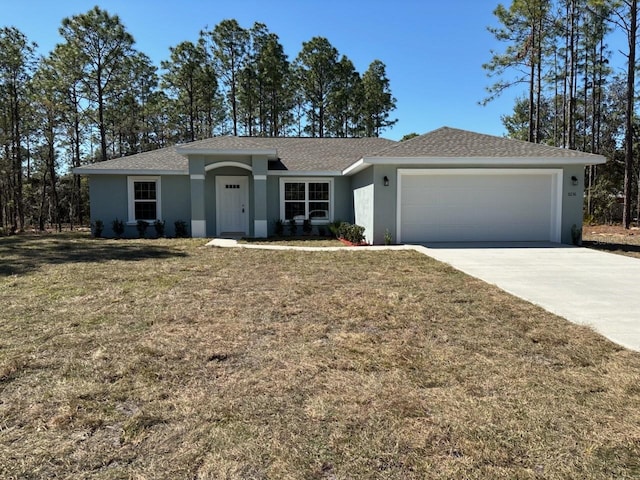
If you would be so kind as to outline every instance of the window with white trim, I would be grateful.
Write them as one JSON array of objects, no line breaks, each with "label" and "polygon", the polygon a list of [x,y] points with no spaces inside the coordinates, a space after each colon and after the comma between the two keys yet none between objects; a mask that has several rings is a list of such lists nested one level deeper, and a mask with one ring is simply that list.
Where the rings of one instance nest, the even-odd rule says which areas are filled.
[{"label": "window with white trim", "polygon": [[293,219],[299,222],[309,219],[314,223],[325,223],[331,221],[333,216],[333,179],[317,178],[280,178],[280,197],[281,201],[280,210],[281,219],[287,221]]},{"label": "window with white trim", "polygon": [[135,223],[140,220],[144,220],[150,222],[161,219],[160,196],[160,177],[154,176],[152,177],[128,177],[128,209],[129,223]]}]

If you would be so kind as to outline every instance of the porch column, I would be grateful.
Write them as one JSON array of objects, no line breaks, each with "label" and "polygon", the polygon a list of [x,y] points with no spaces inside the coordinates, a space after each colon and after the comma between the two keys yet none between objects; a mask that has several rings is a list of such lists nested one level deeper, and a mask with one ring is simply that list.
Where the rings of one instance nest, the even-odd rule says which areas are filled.
[{"label": "porch column", "polygon": [[195,238],[201,238],[206,237],[205,194],[205,169],[204,158],[189,158],[190,191],[191,205],[191,236]]},{"label": "porch column", "polygon": [[266,156],[252,156],[252,164],[254,187],[254,203],[253,207],[254,227],[254,237],[261,238],[268,237],[267,202],[267,180],[268,160]]}]

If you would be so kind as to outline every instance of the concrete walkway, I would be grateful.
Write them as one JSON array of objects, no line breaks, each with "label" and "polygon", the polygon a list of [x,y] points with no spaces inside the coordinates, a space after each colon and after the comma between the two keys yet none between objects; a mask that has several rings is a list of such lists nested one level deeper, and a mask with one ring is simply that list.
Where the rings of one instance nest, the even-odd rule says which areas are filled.
[{"label": "concrete walkway", "polygon": [[336,247],[304,247],[243,243],[226,239],[214,239],[206,245],[228,248],[240,248],[270,250],[327,251],[350,251],[413,250],[432,257],[468,274],[500,288],[516,296],[533,303],[574,323],[587,325],[616,343],[640,352],[640,259],[575,247],[550,243],[454,244],[403,245],[397,246],[373,246],[352,248]]},{"label": "concrete walkway", "polygon": [[514,295],[531,302],[574,323],[587,325],[616,343],[640,352],[640,259],[587,249],[556,244],[521,244],[495,245],[483,244],[426,244],[424,251],[428,255],[470,275],[492,284]]},{"label": "concrete walkway", "polygon": [[226,248],[242,248],[249,249],[272,250],[315,251],[344,251],[348,252],[367,251],[396,250],[423,250],[422,246],[406,245],[380,246],[336,247],[314,247],[292,246],[263,244],[247,243],[240,243],[233,239],[229,239],[215,238],[205,245]]}]

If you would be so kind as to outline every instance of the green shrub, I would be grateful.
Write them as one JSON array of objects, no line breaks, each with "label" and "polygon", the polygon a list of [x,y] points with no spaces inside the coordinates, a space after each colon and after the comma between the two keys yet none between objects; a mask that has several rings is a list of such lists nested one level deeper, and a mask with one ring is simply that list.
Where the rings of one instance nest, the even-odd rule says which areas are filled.
[{"label": "green shrub", "polygon": [[282,219],[276,219],[274,222],[275,227],[274,232],[276,236],[282,236],[284,232],[284,223]]},{"label": "green shrub", "polygon": [[297,225],[295,220],[293,219],[288,220],[289,232],[291,236],[295,236],[297,233]]},{"label": "green shrub", "polygon": [[385,230],[384,239],[384,244],[387,245],[391,245],[392,243],[392,236],[389,230],[387,229]]},{"label": "green shrub", "polygon": [[157,220],[155,220],[153,224],[156,234],[157,237],[160,238],[164,236],[165,232],[165,221]]},{"label": "green shrub", "polygon": [[360,244],[364,242],[364,227],[346,222],[342,222],[338,228],[338,237],[348,241],[354,244]]},{"label": "green shrub", "polygon": [[116,218],[112,223],[112,229],[117,238],[121,238],[123,235],[125,230],[124,223],[123,221]]},{"label": "green shrub", "polygon": [[341,222],[338,227],[337,230],[337,236],[340,238],[347,239],[351,225],[350,223],[346,222]]},{"label": "green shrub", "polygon": [[102,235],[104,228],[104,223],[100,220],[96,220],[92,226],[93,228],[93,236],[96,238],[100,238]]},{"label": "green shrub", "polygon": [[312,231],[312,227],[310,219],[304,219],[302,227],[303,233],[308,234],[310,234]]},{"label": "green shrub", "polygon": [[146,234],[146,231],[149,225],[150,224],[146,221],[142,220],[138,220],[136,226],[138,232],[139,238],[144,238]]},{"label": "green shrub", "polygon": [[338,220],[331,222],[328,226],[329,230],[334,237],[338,238],[339,236],[339,231],[340,225],[343,223],[339,220]]},{"label": "green shrub", "polygon": [[175,234],[176,238],[187,238],[188,236],[187,227],[187,223],[186,222],[181,220],[178,220],[174,222],[175,230]]},{"label": "green shrub", "polygon": [[326,236],[326,230],[324,226],[319,226],[318,229],[318,235],[322,237]]}]

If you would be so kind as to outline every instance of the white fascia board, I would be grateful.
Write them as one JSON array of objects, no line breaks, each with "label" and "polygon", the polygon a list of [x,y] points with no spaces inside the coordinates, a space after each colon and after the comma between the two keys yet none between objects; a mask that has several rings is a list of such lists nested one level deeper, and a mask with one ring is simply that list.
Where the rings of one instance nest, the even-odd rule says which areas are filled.
[{"label": "white fascia board", "polygon": [[188,170],[161,170],[139,169],[94,169],[81,167],[73,168],[73,174],[86,175],[141,175],[146,176],[150,175],[154,176],[161,175],[189,175]]},{"label": "white fascia board", "polygon": [[[364,165],[374,165],[378,164],[393,165],[422,165],[426,166],[437,165],[470,165],[474,166],[495,165],[509,165],[513,166],[538,165],[584,165],[601,164],[606,163],[606,157],[599,155],[591,155],[583,157],[380,157],[364,158],[361,160]],[[357,165],[357,163],[347,169],[346,172]]]},{"label": "white fascia board", "polygon": [[351,165],[344,170],[342,172],[343,175],[351,175],[356,173],[366,168],[366,167],[370,165],[369,163],[365,162],[365,159],[361,159]]},{"label": "white fascia board", "polygon": [[271,170],[266,174],[269,176],[280,176],[311,177],[316,177],[320,176],[325,177],[329,177],[342,176],[342,172],[338,171],[302,171],[280,170]]},{"label": "white fascia board", "polygon": [[176,147],[176,152],[182,156],[195,155],[212,155],[235,156],[265,155],[271,158],[277,158],[277,150],[273,149],[221,149],[199,148]]}]

